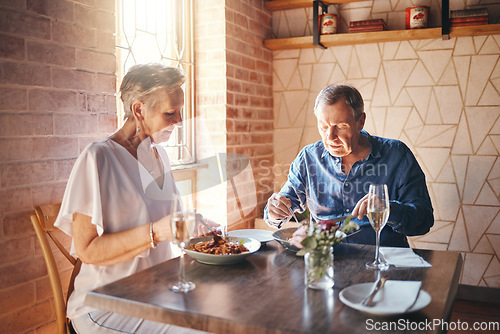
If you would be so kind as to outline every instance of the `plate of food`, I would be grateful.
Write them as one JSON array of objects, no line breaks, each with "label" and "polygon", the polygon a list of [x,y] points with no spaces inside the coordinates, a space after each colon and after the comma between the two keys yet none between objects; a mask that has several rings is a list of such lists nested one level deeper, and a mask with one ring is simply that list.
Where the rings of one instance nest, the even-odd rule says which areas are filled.
[{"label": "plate of food", "polygon": [[229,236],[221,242],[215,242],[213,237],[209,236],[192,238],[185,248],[186,253],[197,261],[204,264],[219,265],[226,265],[239,263],[246,259],[246,258],[260,249],[261,242],[252,238],[244,237],[239,237]]},{"label": "plate of food", "polygon": [[266,243],[266,242],[274,240],[272,231],[260,229],[242,229],[238,230],[229,231],[227,235],[234,237],[249,238],[254,239],[262,243]]},{"label": "plate of food", "polygon": [[297,230],[297,227],[293,227],[291,228],[286,228],[275,231],[272,235],[274,239],[283,245],[286,249],[291,251],[294,252],[298,252],[299,248],[291,244],[289,241],[292,237],[293,233]]}]

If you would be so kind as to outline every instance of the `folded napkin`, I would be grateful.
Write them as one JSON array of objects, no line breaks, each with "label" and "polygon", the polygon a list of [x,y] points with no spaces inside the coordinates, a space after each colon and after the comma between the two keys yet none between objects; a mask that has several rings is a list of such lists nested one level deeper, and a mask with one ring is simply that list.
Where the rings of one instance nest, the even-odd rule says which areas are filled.
[{"label": "folded napkin", "polygon": [[376,312],[382,314],[391,314],[404,313],[415,304],[415,302],[418,297],[422,282],[418,281],[387,280],[385,284],[375,296],[373,300],[373,306],[361,306],[364,308],[371,309],[376,308]]},{"label": "folded napkin", "polygon": [[430,264],[421,257],[413,252],[412,248],[387,247],[380,247],[380,252],[386,261],[388,263],[393,265],[397,267],[431,267],[432,265]]}]

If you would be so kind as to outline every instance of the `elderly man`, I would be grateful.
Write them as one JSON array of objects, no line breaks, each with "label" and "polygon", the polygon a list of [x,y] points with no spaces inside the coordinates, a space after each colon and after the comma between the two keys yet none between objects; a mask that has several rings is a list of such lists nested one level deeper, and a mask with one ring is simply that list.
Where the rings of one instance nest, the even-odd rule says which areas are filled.
[{"label": "elderly man", "polygon": [[427,233],[434,223],[432,207],[425,181],[425,176],[409,148],[401,141],[372,136],[363,130],[366,118],[362,96],[353,86],[333,85],[323,89],[316,98],[314,110],[320,135],[322,140],[304,147],[291,165],[287,181],[279,193],[270,197],[264,212],[264,217],[269,225],[277,227],[291,218],[291,212],[309,210],[313,221],[327,220],[350,213],[355,217],[354,221],[360,225],[362,231],[346,240],[353,243],[375,244],[375,233],[366,217],[367,209],[367,192],[370,184],[387,184],[390,202],[390,216],[386,227],[382,230],[380,244],[384,246],[408,247],[407,236],[421,235]]}]

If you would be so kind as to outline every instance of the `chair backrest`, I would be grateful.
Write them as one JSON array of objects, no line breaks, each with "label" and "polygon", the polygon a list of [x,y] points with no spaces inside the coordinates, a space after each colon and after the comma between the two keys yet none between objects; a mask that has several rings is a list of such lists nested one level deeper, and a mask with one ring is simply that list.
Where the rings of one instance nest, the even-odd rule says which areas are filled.
[{"label": "chair backrest", "polygon": [[74,258],[56,237],[54,232],[57,228],[54,226],[61,204],[54,204],[35,207],[35,213],[30,216],[30,219],[40,244],[46,265],[54,299],[58,332],[60,334],[65,334],[70,332],[66,315],[66,301],[64,299],[63,290],[57,266],[52,250],[47,237],[47,234],[57,247],[64,255],[73,266],[72,275],[69,284],[67,295],[68,299],[74,288],[74,279],[80,270],[81,260]]}]

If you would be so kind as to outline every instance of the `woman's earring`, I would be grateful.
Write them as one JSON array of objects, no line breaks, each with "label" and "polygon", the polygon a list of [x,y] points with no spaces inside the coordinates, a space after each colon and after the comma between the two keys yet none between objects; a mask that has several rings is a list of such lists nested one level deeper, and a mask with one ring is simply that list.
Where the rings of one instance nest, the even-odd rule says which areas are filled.
[{"label": "woman's earring", "polygon": [[140,130],[140,127],[138,126],[136,130],[136,132],[138,132],[139,134]]}]

